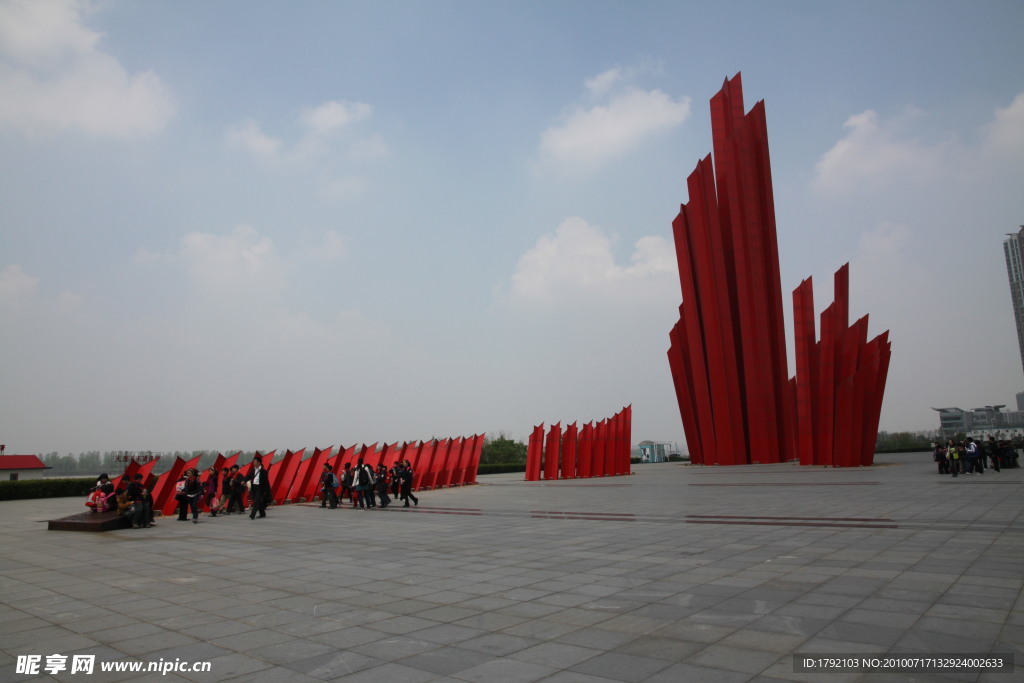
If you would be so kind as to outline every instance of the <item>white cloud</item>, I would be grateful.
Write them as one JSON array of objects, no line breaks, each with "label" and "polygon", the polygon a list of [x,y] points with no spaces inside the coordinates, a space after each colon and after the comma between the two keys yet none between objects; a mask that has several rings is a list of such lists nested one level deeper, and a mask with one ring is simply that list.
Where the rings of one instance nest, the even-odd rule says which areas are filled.
[{"label": "white cloud", "polygon": [[885,268],[889,268],[902,258],[903,251],[911,242],[912,234],[909,228],[902,224],[882,222],[873,229],[862,234],[859,241],[858,250],[864,260],[876,262],[883,261]]},{"label": "white cloud", "polygon": [[318,191],[321,197],[330,200],[351,200],[360,196],[366,192],[369,185],[368,180],[364,177],[353,175],[344,175],[326,178],[318,184]]},{"label": "white cloud", "polygon": [[602,96],[608,93],[617,82],[621,81],[624,75],[621,67],[615,67],[593,77],[585,80],[585,85],[592,95],[597,96]]},{"label": "white cloud", "polygon": [[370,117],[373,110],[372,106],[363,102],[357,102],[351,103],[335,101],[330,101],[316,107],[308,108],[301,113],[299,119],[301,123],[307,127],[310,134],[318,136],[324,135]]},{"label": "white cloud", "polygon": [[386,152],[387,146],[378,134],[364,138],[350,138],[339,142],[332,139],[337,134],[371,117],[373,110],[371,105],[361,102],[350,103],[335,101],[329,101],[320,105],[303,109],[296,119],[305,132],[291,144],[265,133],[258,122],[250,118],[227,128],[224,139],[229,146],[247,151],[255,156],[265,158],[277,158],[288,163],[299,164],[308,162],[339,144],[347,145],[351,156],[362,158],[374,158]]},{"label": "white cloud", "polygon": [[257,123],[249,118],[241,123],[228,129],[225,135],[225,141],[229,146],[247,151],[255,156],[265,158],[275,157],[282,144],[280,140],[264,134]]},{"label": "white cloud", "polygon": [[[138,249],[133,256],[133,263],[145,267],[165,266],[172,269],[183,268],[188,281],[203,300],[215,304],[230,304],[256,303],[278,296],[286,287],[285,265],[270,238],[260,234],[250,225],[240,224],[225,234],[192,231],[183,236],[177,249],[164,253],[155,252],[145,248]],[[338,249],[328,241],[326,248]]]},{"label": "white cloud", "polygon": [[995,110],[994,119],[986,128],[986,143],[995,152],[1007,155],[1024,153],[1024,92],[1017,95],[1009,106]]},{"label": "white cloud", "polygon": [[100,36],[82,25],[82,13],[87,5],[71,0],[8,0],[0,5],[0,126],[35,135],[69,131],[80,131],[99,137],[132,138],[150,135],[162,130],[175,113],[175,105],[169,92],[155,73],[148,71],[132,75],[127,72],[116,59],[98,49]]},{"label": "white cloud", "polygon": [[305,256],[310,259],[320,261],[336,261],[341,259],[348,255],[348,244],[344,236],[333,230],[328,230],[323,233],[322,242],[317,246],[306,251]]},{"label": "white cloud", "polygon": [[354,161],[371,161],[384,158],[390,155],[390,148],[380,135],[374,134],[364,139],[354,142],[349,149],[349,158]]},{"label": "white cloud", "polygon": [[36,65],[49,63],[69,55],[86,54],[94,50],[100,36],[80,24],[80,15],[85,6],[80,2],[60,0],[8,0],[0,4],[0,53],[24,63]]},{"label": "white cloud", "polygon": [[651,138],[684,122],[690,114],[690,99],[685,97],[676,100],[659,89],[645,90],[632,84],[642,72],[653,70],[648,65],[637,68],[616,66],[583,81],[587,92],[586,102],[573,106],[562,115],[559,121],[546,129],[541,135],[539,154],[542,164],[565,170],[590,170],[625,155]]},{"label": "white cloud", "polygon": [[386,158],[391,150],[380,134],[359,135],[355,131],[353,126],[372,117],[373,107],[363,102],[329,101],[320,105],[302,110],[296,120],[305,131],[292,142],[268,135],[254,119],[247,119],[228,128],[223,140],[228,147],[241,150],[270,164],[273,168],[290,172],[315,172],[319,176],[314,182],[320,197],[331,200],[351,200],[363,194],[370,183],[363,172],[364,164]]},{"label": "white cloud", "polygon": [[19,308],[25,301],[29,297],[35,293],[40,279],[28,274],[18,265],[11,265],[0,272],[0,304],[14,308]]},{"label": "white cloud", "polygon": [[145,248],[138,249],[133,256],[133,263],[145,267],[167,266],[173,269],[182,269],[190,282],[204,299],[244,302],[262,301],[269,297],[276,297],[287,289],[290,274],[302,271],[313,263],[337,262],[349,254],[347,239],[336,230],[325,230],[319,236],[319,242],[282,253],[270,238],[249,224],[239,224],[226,233],[193,231],[184,235],[176,249],[166,253],[155,252]]},{"label": "white cloud", "polygon": [[843,126],[849,130],[846,136],[835,144],[817,163],[814,187],[821,192],[831,194],[855,193],[891,184],[895,179],[905,184],[931,180],[942,166],[942,160],[948,151],[946,142],[930,145],[902,137],[902,131],[907,123],[918,116],[919,112],[911,109],[895,119],[883,122],[875,111],[870,110],[851,116]]},{"label": "white cloud", "polygon": [[540,152],[544,160],[560,165],[594,167],[625,154],[650,138],[685,121],[690,112],[690,98],[675,100],[661,90],[647,91],[632,88],[610,95],[605,103],[586,108],[578,107],[560,123],[545,130],[541,137]]},{"label": "white cloud", "polygon": [[179,254],[195,283],[208,290],[217,291],[258,291],[270,288],[275,289],[283,284],[282,265],[269,237],[259,235],[253,227],[245,224],[236,226],[228,235],[194,232],[187,233],[182,240]]},{"label": "white cloud", "polygon": [[599,228],[578,217],[567,218],[553,234],[541,235],[535,246],[521,256],[511,280],[511,298],[515,301],[530,303],[555,304],[630,298],[653,281],[673,293],[670,277],[676,269],[673,249],[663,237],[649,236],[637,241],[629,266],[616,264],[612,249],[613,240]]}]

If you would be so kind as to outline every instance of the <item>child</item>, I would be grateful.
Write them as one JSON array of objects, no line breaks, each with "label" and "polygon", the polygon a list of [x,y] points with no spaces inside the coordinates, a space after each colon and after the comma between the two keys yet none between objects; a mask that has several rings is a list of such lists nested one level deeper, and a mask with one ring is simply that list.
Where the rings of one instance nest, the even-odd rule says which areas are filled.
[{"label": "child", "polygon": [[103,493],[100,486],[96,486],[88,496],[85,505],[90,508],[92,513],[97,513],[103,510],[106,504],[106,497]]}]

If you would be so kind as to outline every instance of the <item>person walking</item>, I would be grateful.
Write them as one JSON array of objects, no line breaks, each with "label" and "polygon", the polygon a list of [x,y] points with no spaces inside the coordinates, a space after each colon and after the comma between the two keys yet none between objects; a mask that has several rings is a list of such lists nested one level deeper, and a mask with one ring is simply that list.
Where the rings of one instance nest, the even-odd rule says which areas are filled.
[{"label": "person walking", "polygon": [[209,474],[206,481],[203,483],[204,489],[203,502],[209,512],[211,517],[215,517],[217,513],[217,507],[216,502],[218,499],[218,471],[215,466],[211,466],[208,470]]},{"label": "person walking", "polygon": [[346,491],[349,497],[349,501],[353,508],[357,507],[355,500],[353,487],[354,485],[354,478],[350,463],[346,462],[343,465],[343,471],[341,475],[341,483],[339,499],[343,500]]},{"label": "person walking", "polygon": [[988,446],[988,455],[990,459],[990,467],[997,473],[1001,473],[1000,464],[1000,452],[1002,449],[1002,444],[997,442],[993,436],[990,436]]},{"label": "person walking", "polygon": [[941,443],[936,443],[933,452],[933,460],[938,464],[938,474],[949,474],[949,466],[946,454],[946,450]]},{"label": "person walking", "polygon": [[232,484],[230,468],[224,467],[221,472],[218,488],[219,496],[216,505],[217,511],[224,515],[231,514],[228,510],[228,505],[230,501],[230,491]]},{"label": "person walking", "polygon": [[388,469],[384,463],[380,463],[377,469],[376,476],[376,484],[377,495],[379,499],[381,509],[385,509],[392,501],[388,494],[389,488],[388,473]]},{"label": "person walking", "polygon": [[402,465],[400,492],[400,497],[405,500],[404,507],[409,507],[409,499],[413,501],[414,505],[418,506],[418,498],[414,496],[412,492],[414,481],[414,473],[409,460],[405,460]]},{"label": "person walking", "polygon": [[199,504],[203,491],[202,484],[198,477],[198,470],[191,468],[186,472],[181,491],[178,495],[179,507],[179,515],[176,521],[187,521],[188,511],[191,510],[193,523],[198,523],[198,516]]},{"label": "person walking", "polygon": [[973,438],[968,440],[968,442],[965,447],[965,451],[967,464],[967,474],[982,474],[979,468],[978,457],[978,448]]},{"label": "person walking", "polygon": [[392,498],[397,500],[400,496],[400,478],[398,474],[402,466],[401,460],[396,460],[393,466],[389,471],[391,484],[390,489]]},{"label": "person walking", "polygon": [[243,500],[243,496],[245,489],[244,481],[238,465],[231,465],[229,473],[228,496],[229,495],[226,514],[230,514],[235,513],[244,514],[245,510],[245,506]]},{"label": "person walking", "polygon": [[353,472],[353,478],[354,482],[353,487],[357,500],[357,505],[360,510],[366,510],[375,507],[371,472],[360,457]]},{"label": "person walking", "polygon": [[321,508],[325,508],[329,502],[330,509],[336,509],[338,504],[338,499],[336,490],[339,485],[338,477],[333,472],[333,467],[328,463],[323,464],[323,473],[321,476]]},{"label": "person walking", "polygon": [[269,479],[269,471],[263,467],[262,456],[256,455],[253,459],[254,467],[245,480],[249,487],[250,499],[250,519],[255,519],[257,515],[261,518],[266,518],[266,508],[272,499],[272,494]]}]

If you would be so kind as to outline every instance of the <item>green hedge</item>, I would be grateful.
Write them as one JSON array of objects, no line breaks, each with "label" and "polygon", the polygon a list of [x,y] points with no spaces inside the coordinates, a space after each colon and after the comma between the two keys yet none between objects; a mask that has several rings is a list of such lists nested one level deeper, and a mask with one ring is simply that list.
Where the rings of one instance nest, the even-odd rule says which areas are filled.
[{"label": "green hedge", "polygon": [[493,474],[515,472],[526,472],[526,467],[525,463],[498,463],[496,464],[479,464],[477,472],[478,475]]},{"label": "green hedge", "polygon": [[91,488],[95,483],[95,478],[44,479],[35,479],[15,481],[0,481],[0,500],[30,499],[60,497],[87,496]]}]

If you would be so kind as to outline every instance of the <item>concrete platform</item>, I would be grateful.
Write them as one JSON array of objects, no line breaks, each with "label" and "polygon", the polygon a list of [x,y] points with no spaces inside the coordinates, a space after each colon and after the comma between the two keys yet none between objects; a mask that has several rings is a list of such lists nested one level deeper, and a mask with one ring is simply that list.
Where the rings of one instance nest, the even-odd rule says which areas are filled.
[{"label": "concrete platform", "polygon": [[88,511],[50,520],[48,524],[48,530],[65,531],[99,532],[130,528],[131,524],[127,519],[114,512],[96,512]]},{"label": "concrete platform", "polygon": [[[0,502],[0,680],[321,681],[755,681],[1022,680],[1024,646],[1024,469],[953,478],[936,475],[929,455],[880,456],[877,467],[838,471],[781,464],[717,469],[668,464],[636,466],[633,477],[530,483],[515,474],[480,477],[482,485],[421,493],[419,507],[363,512],[304,504],[271,508],[266,519],[203,516],[199,525],[161,518],[157,527],[89,535],[45,530],[55,512],[79,510],[80,499]],[[1007,654],[1017,658],[1015,673],[943,672],[799,673],[795,654]],[[29,655],[95,655],[96,673],[17,674],[17,657]],[[99,672],[101,662],[210,662],[210,672],[173,671],[165,675]]]}]

